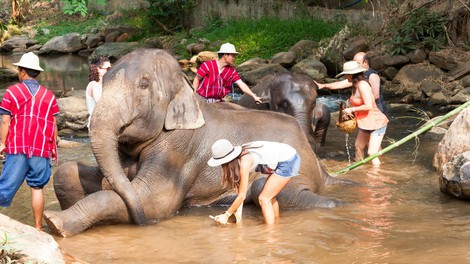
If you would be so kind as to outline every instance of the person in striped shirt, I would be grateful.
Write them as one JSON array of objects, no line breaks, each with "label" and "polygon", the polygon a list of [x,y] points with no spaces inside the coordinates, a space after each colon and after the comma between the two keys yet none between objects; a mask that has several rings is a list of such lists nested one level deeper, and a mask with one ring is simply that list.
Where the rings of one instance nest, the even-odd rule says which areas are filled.
[{"label": "person in striped shirt", "polygon": [[23,55],[18,63],[13,63],[18,69],[18,75],[20,83],[8,87],[0,105],[0,113],[2,117],[0,125],[0,152],[5,159],[0,179],[0,206],[9,207],[16,193],[25,179],[31,190],[32,206],[36,229],[42,230],[42,218],[44,207],[44,199],[43,188],[49,181],[51,174],[51,159],[57,159],[57,129],[56,116],[59,112],[57,102],[53,93],[37,82],[36,78],[43,69],[39,66],[39,58],[34,53],[30,52]]},{"label": "person in striped shirt", "polygon": [[246,94],[252,96],[256,103],[261,103],[261,98],[251,91],[249,87],[241,79],[234,67],[233,67],[235,58],[238,53],[236,50],[234,45],[229,43],[223,44],[218,52],[218,60],[212,60],[202,63],[197,72],[193,82],[193,89],[208,102],[212,103],[221,101],[227,94],[231,92],[233,83],[236,83],[241,90]]}]

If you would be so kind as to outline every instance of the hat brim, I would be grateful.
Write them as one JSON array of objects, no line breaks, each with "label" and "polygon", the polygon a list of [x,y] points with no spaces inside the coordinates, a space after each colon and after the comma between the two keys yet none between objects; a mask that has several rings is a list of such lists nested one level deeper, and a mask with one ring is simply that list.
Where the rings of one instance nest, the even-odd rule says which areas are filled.
[{"label": "hat brim", "polygon": [[359,68],[354,70],[348,71],[344,71],[336,75],[336,79],[337,78],[343,75],[350,74],[354,74],[364,72],[367,70],[363,68]]},{"label": "hat brim", "polygon": [[16,63],[12,63],[12,65],[19,67],[30,69],[40,71],[44,71],[40,66],[36,67],[32,67],[30,66],[24,65],[20,62]]},{"label": "hat brim", "polygon": [[222,50],[217,52],[219,54],[223,53],[221,54],[239,54],[239,52],[234,51],[236,52],[230,51],[225,51]]},{"label": "hat brim", "polygon": [[216,167],[218,166],[229,162],[236,158],[238,156],[239,156],[242,150],[242,147],[240,146],[235,146],[232,152],[228,155],[224,157],[219,159],[214,159],[212,156],[212,158],[208,160],[207,164],[212,167]]}]

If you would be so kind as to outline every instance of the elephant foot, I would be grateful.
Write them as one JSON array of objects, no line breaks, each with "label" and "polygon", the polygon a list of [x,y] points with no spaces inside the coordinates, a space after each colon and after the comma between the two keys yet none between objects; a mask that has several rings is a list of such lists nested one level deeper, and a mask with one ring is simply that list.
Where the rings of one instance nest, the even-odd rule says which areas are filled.
[{"label": "elephant foot", "polygon": [[45,211],[44,214],[44,218],[52,234],[58,235],[64,237],[70,237],[81,232],[82,230],[81,231],[70,229],[63,220],[63,217],[61,216],[62,212],[52,211]]}]

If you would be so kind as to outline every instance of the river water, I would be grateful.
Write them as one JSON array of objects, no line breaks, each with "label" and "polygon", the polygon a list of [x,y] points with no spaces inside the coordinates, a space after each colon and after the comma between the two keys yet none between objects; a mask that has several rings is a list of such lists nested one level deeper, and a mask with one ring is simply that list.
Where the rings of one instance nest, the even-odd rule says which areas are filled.
[{"label": "river water", "polygon": [[[344,206],[331,209],[296,210],[282,211],[280,223],[270,227],[264,225],[259,207],[245,206],[243,224],[222,227],[215,225],[208,216],[218,214],[226,209],[218,207],[184,208],[175,216],[150,226],[140,227],[131,225],[99,226],[70,238],[55,237],[61,248],[73,256],[90,263],[276,263],[441,263],[445,262],[470,263],[470,252],[466,244],[470,239],[470,208],[467,203],[444,195],[439,191],[438,176],[432,169],[432,160],[438,142],[422,136],[418,140],[407,143],[381,157],[382,165],[379,169],[367,164],[338,177],[355,181],[359,184],[352,186],[342,185],[330,186],[321,194],[344,201]],[[354,133],[348,139],[331,124],[327,138],[327,145],[320,151],[320,159],[329,172],[337,171],[349,165],[346,143],[353,152]],[[391,120],[383,147],[393,140],[397,141],[416,129],[418,119],[404,117],[417,115],[402,106],[394,106],[391,112]],[[23,185],[10,208],[1,208],[0,212],[26,224],[33,224],[29,189]],[[76,160],[89,164],[96,164],[87,139],[81,141],[81,146],[73,149],[60,149],[61,162]],[[47,210],[60,210],[50,182],[45,189]],[[86,74],[82,74],[81,86],[86,83]],[[323,97],[324,102],[334,101]],[[62,78],[69,78],[64,72]],[[59,83],[66,81],[50,81]]]}]

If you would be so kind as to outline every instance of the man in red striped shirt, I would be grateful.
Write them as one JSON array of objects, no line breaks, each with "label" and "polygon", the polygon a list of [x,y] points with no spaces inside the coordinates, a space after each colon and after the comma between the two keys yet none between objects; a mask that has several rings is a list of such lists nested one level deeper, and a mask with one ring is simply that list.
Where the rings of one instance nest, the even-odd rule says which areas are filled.
[{"label": "man in red striped shirt", "polygon": [[10,206],[14,196],[25,179],[31,190],[32,207],[35,220],[35,228],[42,230],[42,218],[44,207],[43,187],[48,183],[51,175],[51,158],[57,158],[57,125],[55,116],[59,113],[57,102],[53,93],[37,82],[36,78],[43,69],[39,66],[39,58],[34,53],[30,52],[23,55],[18,63],[12,63],[17,66],[20,83],[8,87],[0,106],[0,113],[2,117],[0,125],[0,153],[5,151],[6,155],[2,173],[0,177],[0,206],[5,207]]},{"label": "man in red striped shirt", "polygon": [[229,43],[223,44],[218,52],[218,59],[209,61],[202,63],[197,72],[193,82],[193,89],[208,102],[212,103],[221,101],[231,90],[233,83],[236,83],[243,92],[253,97],[257,103],[261,103],[261,98],[251,91],[249,87],[243,82],[233,66],[235,58],[238,53],[233,45]]}]

